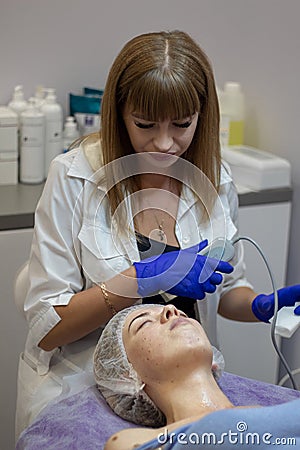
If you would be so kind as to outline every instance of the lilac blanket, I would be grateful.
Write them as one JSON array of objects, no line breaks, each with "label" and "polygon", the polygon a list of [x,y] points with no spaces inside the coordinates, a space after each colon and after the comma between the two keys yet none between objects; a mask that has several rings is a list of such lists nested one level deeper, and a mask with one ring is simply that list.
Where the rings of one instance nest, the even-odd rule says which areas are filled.
[{"label": "lilac blanket", "polygon": [[[22,432],[15,450],[101,450],[109,437],[118,430],[136,426],[123,420],[114,414],[106,404],[94,385],[74,395],[48,406],[41,412],[32,425]],[[287,402],[300,397],[300,392],[227,373],[224,373],[219,382],[221,388],[234,405],[256,405],[269,406]]]}]

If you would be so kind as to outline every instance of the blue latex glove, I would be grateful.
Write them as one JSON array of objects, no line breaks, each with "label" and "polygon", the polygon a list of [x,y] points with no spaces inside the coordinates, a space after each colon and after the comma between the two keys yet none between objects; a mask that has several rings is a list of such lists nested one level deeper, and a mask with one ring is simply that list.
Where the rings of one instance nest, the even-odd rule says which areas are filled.
[{"label": "blue latex glove", "polygon": [[203,299],[206,293],[213,293],[216,289],[216,285],[220,284],[223,278],[220,272],[226,273],[232,273],[233,267],[227,262],[221,261],[196,254],[201,250],[207,246],[207,239],[199,244],[187,249],[168,252],[133,263],[135,267],[138,285],[138,292],[141,297],[145,297],[156,294],[160,291],[164,291],[177,296],[184,296],[195,299]]},{"label": "blue latex glove", "polygon": [[[262,294],[257,296],[252,303],[252,310],[255,316],[260,320],[265,322],[269,322],[269,320],[274,314],[274,293],[267,295]],[[292,285],[294,286],[285,287],[278,290],[278,310],[285,306],[294,306],[296,302],[300,302],[300,285]],[[300,315],[300,306],[297,306],[294,311],[295,315]]]}]

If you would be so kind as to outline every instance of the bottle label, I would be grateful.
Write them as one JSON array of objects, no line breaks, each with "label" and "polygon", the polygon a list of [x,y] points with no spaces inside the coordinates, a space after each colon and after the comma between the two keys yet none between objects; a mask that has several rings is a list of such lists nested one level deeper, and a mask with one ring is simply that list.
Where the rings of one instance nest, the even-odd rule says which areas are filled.
[{"label": "bottle label", "polygon": [[46,131],[46,142],[51,143],[60,143],[62,139],[62,133],[61,124],[60,122],[52,121],[54,122],[49,121],[47,122]]},{"label": "bottle label", "polygon": [[232,121],[230,122],[229,135],[229,145],[243,145],[244,143],[244,121]]},{"label": "bottle label", "polygon": [[21,129],[21,144],[22,146],[31,147],[42,147],[43,149],[44,137],[44,129],[43,125],[40,124],[36,125],[32,124],[30,125],[23,125]]}]

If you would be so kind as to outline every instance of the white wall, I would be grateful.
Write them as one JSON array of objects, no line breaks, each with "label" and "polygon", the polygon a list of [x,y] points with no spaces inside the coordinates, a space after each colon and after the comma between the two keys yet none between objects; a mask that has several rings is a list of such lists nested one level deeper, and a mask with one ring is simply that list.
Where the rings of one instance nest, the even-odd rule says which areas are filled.
[{"label": "white wall", "polygon": [[135,35],[147,31],[178,28],[189,32],[205,49],[213,64],[217,81],[220,86],[227,80],[241,81],[246,95],[247,110],[246,142],[287,158],[291,161],[294,194],[288,277],[288,283],[300,282],[298,265],[300,249],[300,242],[297,232],[300,228],[300,163],[298,155],[299,142],[300,66],[299,50],[300,46],[300,30],[299,26],[300,0],[153,0],[149,1],[135,0],[0,0],[0,54],[1,60],[0,81],[0,104],[7,104],[15,84],[23,84],[26,96],[31,96],[37,83],[57,88],[58,97],[66,112],[68,111],[68,92],[80,92],[82,86],[104,87],[108,70],[115,56],[125,42]]}]

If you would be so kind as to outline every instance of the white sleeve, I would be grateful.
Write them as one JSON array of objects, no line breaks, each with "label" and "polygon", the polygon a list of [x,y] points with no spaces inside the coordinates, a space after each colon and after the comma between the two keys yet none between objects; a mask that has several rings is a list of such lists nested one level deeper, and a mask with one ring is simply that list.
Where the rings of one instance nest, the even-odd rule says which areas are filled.
[{"label": "white sleeve", "polygon": [[77,236],[82,216],[81,209],[81,196],[83,180],[79,178],[71,177],[67,175],[69,167],[63,158],[58,158],[52,162],[46,184],[36,210],[34,232],[29,265],[30,287],[25,302],[24,308],[29,327],[27,346],[40,352],[37,345],[40,341],[61,319],[52,306],[56,305],[66,305],[74,294],[84,288],[84,279],[81,272],[80,256]]},{"label": "white sleeve", "polygon": [[[246,266],[244,260],[244,250],[243,245],[241,241],[240,241],[234,245],[235,251],[234,258],[230,262],[234,267],[234,271],[230,274],[224,276],[224,282],[222,287],[221,296],[222,296],[229,291],[234,288],[239,287],[249,287],[252,289],[253,287],[246,278]],[[232,241],[237,237],[239,233],[238,216],[238,196],[236,188],[233,182],[226,184],[227,196],[231,219],[237,230],[236,234],[232,237]]]}]

